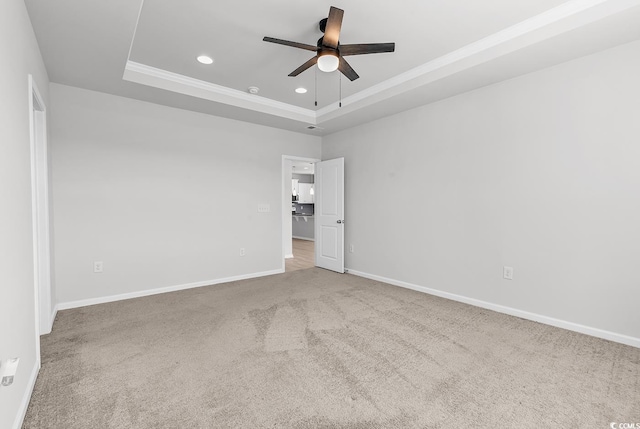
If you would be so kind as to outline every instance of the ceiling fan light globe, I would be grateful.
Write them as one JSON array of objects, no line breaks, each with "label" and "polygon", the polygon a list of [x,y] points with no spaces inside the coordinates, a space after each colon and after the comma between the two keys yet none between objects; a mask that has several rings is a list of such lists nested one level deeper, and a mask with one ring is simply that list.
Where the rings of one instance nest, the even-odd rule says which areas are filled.
[{"label": "ceiling fan light globe", "polygon": [[339,58],[335,55],[331,53],[330,53],[319,56],[317,63],[319,69],[324,72],[332,72],[338,69],[339,63]]}]

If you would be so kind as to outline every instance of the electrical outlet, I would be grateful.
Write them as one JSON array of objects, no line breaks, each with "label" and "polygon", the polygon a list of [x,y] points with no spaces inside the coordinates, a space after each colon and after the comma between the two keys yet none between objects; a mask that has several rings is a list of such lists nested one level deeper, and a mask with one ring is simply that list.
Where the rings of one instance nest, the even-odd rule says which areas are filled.
[{"label": "electrical outlet", "polygon": [[514,271],[513,267],[504,266],[503,269],[503,275],[504,279],[513,280]]},{"label": "electrical outlet", "polygon": [[246,252],[245,248],[240,248],[240,253],[239,251],[240,256],[245,256],[246,254]]},{"label": "electrical outlet", "polygon": [[354,253],[354,244],[350,244],[349,248],[349,252],[352,253]]},{"label": "electrical outlet", "polygon": [[101,261],[94,261],[94,273],[102,273],[103,271],[103,262]]}]

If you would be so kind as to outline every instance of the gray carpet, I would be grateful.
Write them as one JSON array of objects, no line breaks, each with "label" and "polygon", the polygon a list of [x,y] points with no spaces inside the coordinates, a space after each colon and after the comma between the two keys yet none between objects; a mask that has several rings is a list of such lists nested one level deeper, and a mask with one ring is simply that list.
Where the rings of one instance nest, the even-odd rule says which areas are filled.
[{"label": "gray carpet", "polygon": [[607,429],[611,422],[640,422],[640,349],[602,340],[349,275],[340,275],[314,268],[279,275],[58,312],[53,332],[42,339],[43,363],[23,428],[390,428],[585,428]]}]

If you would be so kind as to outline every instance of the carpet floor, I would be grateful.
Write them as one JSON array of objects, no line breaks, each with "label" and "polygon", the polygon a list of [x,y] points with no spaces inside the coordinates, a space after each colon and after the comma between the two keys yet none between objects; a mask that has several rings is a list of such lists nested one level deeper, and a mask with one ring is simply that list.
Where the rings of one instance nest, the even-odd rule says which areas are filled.
[{"label": "carpet floor", "polygon": [[52,333],[42,337],[42,366],[23,427],[78,429],[103,428],[582,428],[607,429],[611,422],[640,422],[640,349],[595,338],[365,279],[314,268],[277,275],[58,312]]}]

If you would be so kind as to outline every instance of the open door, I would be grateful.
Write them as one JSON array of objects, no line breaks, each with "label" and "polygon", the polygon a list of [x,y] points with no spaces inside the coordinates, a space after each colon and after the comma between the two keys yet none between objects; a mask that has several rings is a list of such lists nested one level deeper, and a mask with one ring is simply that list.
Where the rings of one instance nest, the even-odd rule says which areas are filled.
[{"label": "open door", "polygon": [[315,262],[316,266],[344,274],[344,157],[315,163],[315,206],[314,210],[315,224]]}]

